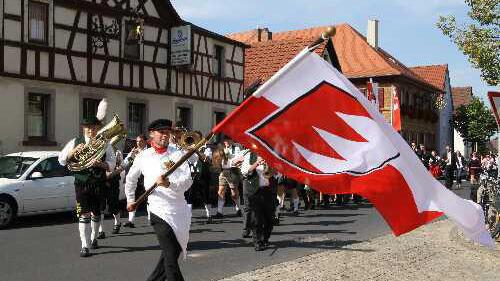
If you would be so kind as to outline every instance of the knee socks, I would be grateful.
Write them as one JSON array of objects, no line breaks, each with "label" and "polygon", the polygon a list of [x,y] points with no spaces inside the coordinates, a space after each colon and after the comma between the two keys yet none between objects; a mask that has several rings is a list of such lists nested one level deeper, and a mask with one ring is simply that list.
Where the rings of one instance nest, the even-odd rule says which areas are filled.
[{"label": "knee socks", "polygon": [[218,199],[218,203],[217,212],[221,214],[223,213],[223,209],[225,201],[225,200],[219,197]]},{"label": "knee socks", "polygon": [[98,232],[100,224],[100,216],[92,216],[91,219],[91,241],[95,240],[97,237]]},{"label": "knee socks", "polygon": [[79,220],[79,231],[82,247],[83,248],[88,248],[89,244],[89,240],[90,226],[91,219],[89,218],[80,217]]},{"label": "knee socks", "polygon": [[129,218],[128,219],[129,222],[133,223],[135,218],[135,213],[136,213],[134,210],[133,212],[129,212],[128,215]]},{"label": "knee socks", "polygon": [[294,198],[293,201],[293,209],[294,211],[298,211],[299,199],[300,198]]},{"label": "knee socks", "polygon": [[104,222],[104,214],[101,214],[100,217],[100,221],[103,222],[99,224],[99,232],[104,232],[103,226]]}]

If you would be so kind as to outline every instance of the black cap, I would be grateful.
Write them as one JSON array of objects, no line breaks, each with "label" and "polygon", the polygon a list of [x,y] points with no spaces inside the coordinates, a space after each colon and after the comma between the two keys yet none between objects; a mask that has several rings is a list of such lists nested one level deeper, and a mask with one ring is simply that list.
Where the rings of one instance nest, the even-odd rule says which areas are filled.
[{"label": "black cap", "polygon": [[150,123],[149,127],[148,125],[148,130],[151,131],[167,129],[171,129],[172,127],[172,121],[167,119],[158,119]]},{"label": "black cap", "polygon": [[102,125],[101,121],[99,120],[94,116],[90,116],[88,117],[83,119],[82,121],[82,125],[85,126]]}]

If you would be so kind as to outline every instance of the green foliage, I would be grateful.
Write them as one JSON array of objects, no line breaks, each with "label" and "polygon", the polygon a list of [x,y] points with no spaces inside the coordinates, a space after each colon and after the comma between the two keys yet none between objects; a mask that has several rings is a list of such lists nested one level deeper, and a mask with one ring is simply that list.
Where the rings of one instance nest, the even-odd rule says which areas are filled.
[{"label": "green foliage", "polygon": [[483,103],[479,98],[473,97],[471,102],[467,105],[462,105],[456,109],[452,122],[454,127],[465,141],[483,143],[489,141],[490,137],[494,135],[497,129],[497,125],[493,114]]},{"label": "green foliage", "polygon": [[500,0],[464,0],[471,9],[468,14],[472,22],[467,26],[464,24],[458,26],[454,15],[450,15],[446,17],[440,16],[437,25],[439,29],[455,43],[464,54],[468,56],[469,60],[475,68],[480,69],[482,78],[491,86],[499,85],[500,81]]}]

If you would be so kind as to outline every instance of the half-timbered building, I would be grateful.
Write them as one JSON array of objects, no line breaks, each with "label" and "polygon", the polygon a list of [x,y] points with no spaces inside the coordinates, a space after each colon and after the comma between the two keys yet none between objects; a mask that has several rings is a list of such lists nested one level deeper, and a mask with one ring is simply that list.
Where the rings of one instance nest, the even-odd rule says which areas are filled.
[{"label": "half-timbered building", "polygon": [[80,121],[87,115],[95,114],[100,99],[108,98],[108,121],[114,112],[122,119],[131,137],[144,133],[148,122],[157,118],[167,118],[182,122],[188,128],[206,133],[243,99],[243,82],[244,54],[246,45],[182,20],[168,0],[0,0],[0,126],[2,133],[0,137],[2,153],[17,151],[60,148],[66,141],[81,132]]}]

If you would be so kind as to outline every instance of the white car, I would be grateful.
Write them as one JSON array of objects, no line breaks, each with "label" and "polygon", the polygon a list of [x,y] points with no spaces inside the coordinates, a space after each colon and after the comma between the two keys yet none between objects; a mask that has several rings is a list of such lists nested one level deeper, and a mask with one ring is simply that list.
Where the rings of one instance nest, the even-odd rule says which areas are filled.
[{"label": "white car", "polygon": [[[0,229],[6,227],[13,222],[17,216],[22,216],[70,211],[75,210],[75,198],[74,179],[68,170],[59,164],[58,159],[59,151],[33,151],[31,152],[25,152],[15,153],[0,157]],[[123,184],[120,184],[120,199],[124,199]]]}]

